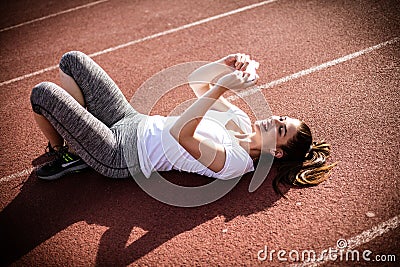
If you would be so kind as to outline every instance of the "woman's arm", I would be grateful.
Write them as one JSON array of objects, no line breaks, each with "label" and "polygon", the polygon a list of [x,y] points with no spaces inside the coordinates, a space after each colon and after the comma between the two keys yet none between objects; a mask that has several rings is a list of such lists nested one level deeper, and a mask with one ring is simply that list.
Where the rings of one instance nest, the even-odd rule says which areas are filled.
[{"label": "woman's arm", "polygon": [[184,112],[170,129],[171,134],[179,143],[183,147],[196,159],[205,166],[214,172],[218,172],[223,169],[225,162],[225,148],[220,144],[216,144],[196,134],[195,131],[201,120],[205,114],[223,94],[225,92],[229,89],[234,90],[238,90],[246,88],[255,84],[256,80],[249,82],[247,80],[249,75],[242,72],[237,71],[228,74],[219,79],[216,85],[206,92]]},{"label": "woman's arm", "polygon": [[[190,86],[198,98],[203,95],[212,88],[213,80],[226,74],[231,73],[236,70],[245,70],[250,60],[250,57],[244,54],[233,54],[225,57],[217,61],[209,63],[197,69],[192,73],[191,73],[188,78]],[[222,96],[220,96],[210,109],[224,112],[235,106]]]}]

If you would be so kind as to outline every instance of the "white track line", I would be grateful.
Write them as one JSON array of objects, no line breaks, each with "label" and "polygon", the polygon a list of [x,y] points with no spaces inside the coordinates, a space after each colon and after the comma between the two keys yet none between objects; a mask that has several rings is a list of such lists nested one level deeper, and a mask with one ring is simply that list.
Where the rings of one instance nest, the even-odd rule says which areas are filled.
[{"label": "white track line", "polygon": [[0,183],[5,182],[11,181],[11,180],[28,175],[35,169],[35,167],[31,167],[21,171],[4,177],[0,179]]},{"label": "white track line", "polygon": [[[327,68],[347,61],[370,52],[381,48],[387,45],[392,44],[400,40],[398,37],[379,44],[359,51],[339,58],[310,68],[279,79],[263,85],[251,88],[238,94],[242,97],[248,96],[258,91],[263,89],[267,89],[272,87],[304,76]],[[30,168],[8,176],[4,177],[0,179],[0,183],[3,182],[9,181],[12,179],[20,177],[31,172],[33,168]],[[35,73],[39,74],[45,72],[45,70],[54,69],[58,66],[53,66]],[[239,98],[238,96],[231,96],[227,98],[231,101],[235,100]]]},{"label": "white track line", "polygon": [[[344,250],[352,250],[364,244],[368,243],[374,239],[394,229],[398,228],[400,225],[400,214],[394,217],[373,227],[370,229],[363,232],[358,235],[347,240],[347,246]],[[311,266],[314,267],[326,264],[332,260],[327,256],[320,261],[314,262],[304,262],[300,264],[295,264],[291,266],[299,267],[307,267]],[[337,250],[337,245],[326,250],[327,251]],[[348,261],[351,263],[356,263],[352,262]]]},{"label": "white track line", "polygon": [[3,82],[0,83],[0,87],[4,85],[6,85],[15,82],[23,80],[27,78],[28,78],[45,73],[49,71],[51,71],[56,69],[60,66],[58,65],[54,65],[37,71],[32,73],[26,74],[16,78]]},{"label": "white track line", "polygon": [[39,18],[35,19],[25,22],[15,25],[1,29],[0,28],[0,32],[2,32],[13,29],[40,21],[60,15],[78,10],[84,8],[85,8],[98,4],[108,1],[109,0],[101,0],[99,1],[98,1],[90,3],[80,6],[66,10],[55,13]]},{"label": "white track line", "polygon": [[367,48],[359,51],[333,60],[298,72],[268,83],[263,85],[253,87],[239,93],[238,92],[238,96],[232,96],[228,99],[232,101],[238,99],[239,97],[243,97],[251,95],[263,89],[268,89],[283,83],[299,78],[304,76],[336,65],[350,60],[365,54],[376,50],[391,44],[398,42],[400,40],[399,36],[390,40]]},{"label": "white track line", "polygon": [[117,46],[89,55],[92,56],[96,56],[117,50],[132,45],[148,40],[152,39],[173,33],[202,24],[228,16],[259,7],[268,4],[269,4],[274,2],[278,0],[269,0],[247,6],[214,16],[191,23],[172,29],[168,30],[152,35]]},{"label": "white track line", "polygon": [[[175,28],[144,37],[140,39],[135,40],[113,47],[88,55],[92,57],[115,51],[132,45],[163,36],[173,33],[196,26],[215,20],[228,16],[239,13],[244,11],[265,5],[276,1],[278,0],[269,0],[247,6],[224,13],[200,20]],[[58,65],[54,65],[32,73],[26,74],[16,78],[9,80],[1,82],[0,85],[1,86],[26,79],[43,73],[58,68]]]}]

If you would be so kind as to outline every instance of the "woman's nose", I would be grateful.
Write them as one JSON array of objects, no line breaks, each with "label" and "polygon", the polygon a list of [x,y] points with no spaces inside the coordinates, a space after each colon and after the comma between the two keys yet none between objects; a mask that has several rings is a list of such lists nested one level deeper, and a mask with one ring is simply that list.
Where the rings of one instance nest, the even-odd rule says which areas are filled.
[{"label": "woman's nose", "polygon": [[277,116],[273,116],[272,119],[274,122],[275,123],[280,123],[281,121],[281,117]]},{"label": "woman's nose", "polygon": [[279,116],[273,116],[273,118],[272,118],[274,122],[276,125],[280,125],[283,124],[285,119],[283,118],[285,117]]}]

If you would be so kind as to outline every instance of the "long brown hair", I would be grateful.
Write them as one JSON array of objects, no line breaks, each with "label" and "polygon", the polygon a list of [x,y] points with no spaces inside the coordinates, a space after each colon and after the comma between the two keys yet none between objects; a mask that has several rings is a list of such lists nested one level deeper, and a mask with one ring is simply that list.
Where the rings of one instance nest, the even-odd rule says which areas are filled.
[{"label": "long brown hair", "polygon": [[278,186],[279,183],[284,183],[303,186],[309,186],[316,185],[326,180],[330,175],[333,168],[338,163],[327,164],[327,160],[330,155],[331,146],[324,141],[318,142],[313,142],[310,129],[303,121],[298,128],[296,135],[287,142],[286,145],[282,145],[279,147],[283,152],[283,156],[276,160],[278,164],[278,172],[273,181],[273,187],[276,192],[283,195]]}]

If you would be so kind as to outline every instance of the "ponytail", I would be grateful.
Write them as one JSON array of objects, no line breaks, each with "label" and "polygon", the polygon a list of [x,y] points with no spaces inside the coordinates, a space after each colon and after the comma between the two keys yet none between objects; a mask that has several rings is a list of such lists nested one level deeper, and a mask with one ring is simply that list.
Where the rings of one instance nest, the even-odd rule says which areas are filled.
[{"label": "ponytail", "polygon": [[333,169],[338,163],[327,164],[327,160],[330,156],[331,146],[324,141],[318,142],[312,142],[311,132],[308,126],[303,121],[298,129],[297,134],[283,146],[280,146],[284,155],[282,158],[276,159],[278,163],[278,173],[273,182],[273,187],[276,192],[283,196],[283,195],[278,186],[281,183],[304,186],[311,186],[316,185],[328,179]]},{"label": "ponytail", "polygon": [[326,163],[330,155],[331,146],[323,141],[319,143],[313,142],[310,152],[307,153],[301,167],[299,171],[296,175],[293,184],[298,185],[316,185],[326,180],[330,175],[333,168],[338,163],[335,163],[328,165]]}]

